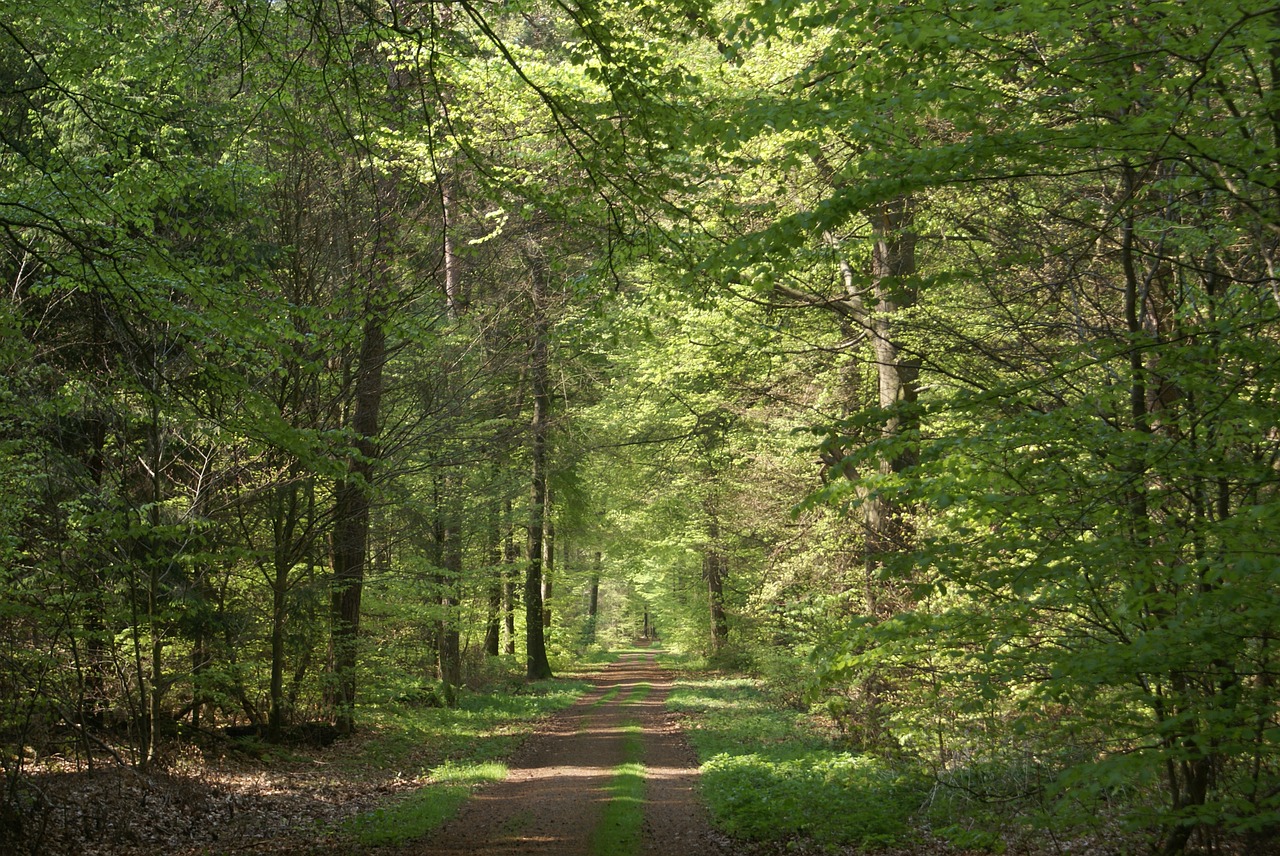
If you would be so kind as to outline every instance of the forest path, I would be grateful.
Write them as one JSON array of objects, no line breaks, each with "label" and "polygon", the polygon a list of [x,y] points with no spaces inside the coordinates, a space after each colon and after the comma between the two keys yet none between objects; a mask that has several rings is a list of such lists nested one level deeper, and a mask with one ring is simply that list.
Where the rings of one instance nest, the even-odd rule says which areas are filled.
[{"label": "forest path", "polygon": [[[627,856],[631,854],[710,856],[724,852],[696,792],[698,763],[664,704],[671,689],[671,674],[659,665],[652,650],[625,653],[599,675],[591,692],[540,728],[510,763],[507,779],[477,791],[450,822],[405,853],[417,856],[507,856],[511,854],[544,854],[558,856]],[[627,831],[637,818],[608,803],[634,800],[637,764],[643,764],[643,819],[638,830]],[[621,794],[629,778],[632,791]]]}]

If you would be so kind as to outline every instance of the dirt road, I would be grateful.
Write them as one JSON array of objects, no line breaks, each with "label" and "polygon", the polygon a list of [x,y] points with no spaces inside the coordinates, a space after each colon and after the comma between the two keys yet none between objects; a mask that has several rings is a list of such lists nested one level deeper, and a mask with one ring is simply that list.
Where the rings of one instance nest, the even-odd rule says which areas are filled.
[{"label": "dirt road", "polygon": [[[511,763],[508,778],[478,791],[454,819],[409,852],[423,856],[508,856],[512,854],[543,854],[561,856],[624,856],[628,853],[680,856],[717,856],[725,852],[696,795],[697,762],[663,705],[672,685],[669,674],[657,664],[652,652],[625,653],[600,675],[593,690],[542,728]],[[636,763],[642,764],[643,816],[638,832],[629,839],[622,828],[638,819],[619,804],[608,810],[610,801],[634,801],[634,796],[619,796],[617,784],[621,775],[638,779]],[[610,823],[619,827],[611,839]]]}]

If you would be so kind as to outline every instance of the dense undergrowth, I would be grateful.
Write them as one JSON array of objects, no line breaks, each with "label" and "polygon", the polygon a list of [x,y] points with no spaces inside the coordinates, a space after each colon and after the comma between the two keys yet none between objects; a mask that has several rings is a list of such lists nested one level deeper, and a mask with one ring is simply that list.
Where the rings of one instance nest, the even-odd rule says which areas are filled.
[{"label": "dense undergrowth", "polygon": [[1107,853],[1141,852],[1143,834],[1119,820],[1143,795],[1137,787],[1117,787],[1112,802],[1093,802],[1087,811],[1066,812],[1051,803],[1053,770],[1027,763],[1026,758],[984,759],[941,771],[905,748],[865,750],[832,720],[822,706],[805,704],[797,692],[799,664],[779,675],[753,676],[749,670],[713,671],[703,663],[675,664],[685,672],[668,699],[668,707],[679,715],[702,764],[702,793],[718,827],[743,841],[873,852],[1051,853],[1056,852]]}]

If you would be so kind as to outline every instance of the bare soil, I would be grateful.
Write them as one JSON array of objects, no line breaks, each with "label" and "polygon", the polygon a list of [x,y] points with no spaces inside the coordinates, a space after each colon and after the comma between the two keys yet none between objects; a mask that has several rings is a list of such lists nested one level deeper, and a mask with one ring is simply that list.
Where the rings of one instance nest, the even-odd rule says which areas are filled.
[{"label": "bare soil", "polygon": [[727,841],[711,829],[705,809],[696,795],[698,763],[664,704],[672,686],[668,672],[656,664],[654,653],[627,653],[598,676],[593,690],[538,731],[510,763],[508,778],[478,791],[455,818],[428,839],[405,851],[405,856],[509,856],[516,854],[544,854],[548,856],[584,856],[591,853],[591,840],[609,798],[607,789],[624,757],[625,726],[632,722],[641,728],[646,785],[641,853],[686,856],[716,856],[730,852]]}]

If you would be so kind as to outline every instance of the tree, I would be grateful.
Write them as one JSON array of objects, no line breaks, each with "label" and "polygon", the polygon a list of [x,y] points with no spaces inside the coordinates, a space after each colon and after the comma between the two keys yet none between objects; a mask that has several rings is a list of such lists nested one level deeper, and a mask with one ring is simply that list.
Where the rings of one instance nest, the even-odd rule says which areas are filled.
[{"label": "tree", "polygon": [[550,270],[547,261],[536,251],[525,256],[531,286],[530,299],[532,325],[530,333],[529,368],[533,410],[531,426],[531,470],[528,527],[528,554],[524,589],[525,601],[527,677],[531,680],[551,678],[544,637],[543,602],[542,590],[546,509],[548,504],[547,469],[549,422],[551,409],[548,342],[549,335],[546,300]]}]

